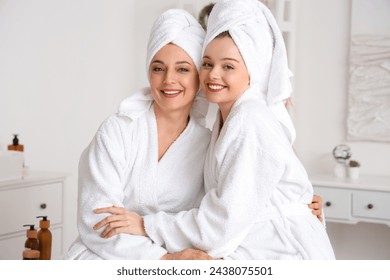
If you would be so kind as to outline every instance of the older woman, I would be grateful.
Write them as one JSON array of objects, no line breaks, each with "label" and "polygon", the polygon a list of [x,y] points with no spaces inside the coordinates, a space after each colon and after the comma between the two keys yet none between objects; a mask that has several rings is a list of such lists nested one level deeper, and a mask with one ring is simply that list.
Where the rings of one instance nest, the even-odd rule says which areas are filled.
[{"label": "older woman", "polygon": [[[146,237],[126,235],[118,235],[110,239],[102,239],[92,227],[103,217],[93,213],[93,209],[113,205],[138,212],[144,215],[163,211],[175,213],[197,207],[200,199],[204,196],[203,177],[204,160],[210,137],[210,131],[203,126],[208,104],[199,90],[198,70],[204,34],[203,29],[191,15],[182,10],[168,10],[157,19],[152,30],[148,44],[147,65],[150,86],[134,93],[120,104],[118,112],[104,121],[90,144],[82,154],[79,165],[78,237],[69,250],[64,259],[157,259],[171,257],[165,248],[156,244]],[[191,258],[210,258],[205,254],[197,251]]]}]

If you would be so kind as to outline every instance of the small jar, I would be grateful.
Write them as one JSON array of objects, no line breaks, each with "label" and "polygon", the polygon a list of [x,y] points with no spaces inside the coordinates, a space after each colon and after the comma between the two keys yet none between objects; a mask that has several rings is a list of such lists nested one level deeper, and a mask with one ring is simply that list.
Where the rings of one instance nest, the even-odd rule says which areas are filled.
[{"label": "small jar", "polygon": [[23,251],[23,260],[39,260],[40,255],[40,251],[36,250],[27,249]]}]

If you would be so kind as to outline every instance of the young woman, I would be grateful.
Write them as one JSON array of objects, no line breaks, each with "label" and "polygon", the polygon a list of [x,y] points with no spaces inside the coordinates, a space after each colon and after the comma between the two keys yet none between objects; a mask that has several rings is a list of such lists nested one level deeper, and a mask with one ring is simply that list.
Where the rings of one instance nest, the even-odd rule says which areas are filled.
[{"label": "young woman", "polygon": [[[334,254],[323,224],[311,213],[307,206],[310,202],[313,194],[313,189],[305,170],[291,147],[295,137],[295,129],[283,103],[291,94],[290,75],[282,36],[270,11],[256,0],[220,0],[215,6],[209,18],[202,67],[200,71],[201,84],[209,101],[219,104],[220,113],[213,128],[212,136],[205,163],[205,183],[206,193],[198,209],[194,209],[173,215],[162,211],[152,215],[146,215],[142,218],[134,213],[127,213],[128,219],[132,219],[125,232],[149,236],[154,242],[165,246],[169,251],[174,252],[191,247],[198,248],[217,258],[234,259],[334,259]],[[112,228],[108,219],[104,219],[97,227],[107,226],[103,232],[103,236],[109,236]],[[112,211],[112,209],[98,210],[98,213]]]}]

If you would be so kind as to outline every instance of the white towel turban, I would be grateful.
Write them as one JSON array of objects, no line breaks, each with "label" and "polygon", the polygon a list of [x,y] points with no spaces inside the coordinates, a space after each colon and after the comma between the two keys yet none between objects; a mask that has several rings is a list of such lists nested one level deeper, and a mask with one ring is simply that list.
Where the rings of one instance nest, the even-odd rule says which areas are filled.
[{"label": "white towel turban", "polygon": [[147,50],[146,66],[148,71],[151,61],[154,56],[161,48],[170,43],[172,43],[183,49],[191,58],[198,69],[199,69],[201,61],[202,47],[205,34],[204,30],[195,18],[190,14],[184,10],[176,9],[170,9],[160,15],[154,23],[149,39]]},{"label": "white towel turban", "polygon": [[255,94],[262,95],[267,101],[268,106],[277,118],[282,124],[291,144],[295,139],[295,130],[290,116],[284,105],[284,100],[291,96],[292,87],[290,81],[291,73],[288,66],[285,44],[281,33],[274,17],[268,8],[258,0],[220,0],[215,5],[208,19],[208,24],[206,37],[204,42],[203,49],[218,35],[223,32],[228,31],[240,52],[248,70],[250,77],[250,89],[245,94]]},{"label": "white towel turban", "polygon": [[[150,64],[155,54],[167,44],[172,43],[183,49],[190,57],[198,69],[200,68],[202,48],[205,33],[202,27],[194,17],[184,10],[178,9],[171,9],[162,13],[155,21],[150,34],[147,50],[146,68],[148,77]],[[119,108],[119,113],[128,116],[133,119],[139,116],[151,106],[153,98],[150,92],[150,88],[145,88],[136,92],[123,101]],[[205,125],[205,119],[208,109],[208,103],[203,92],[199,90],[192,106],[191,116],[193,117],[203,125]]]}]

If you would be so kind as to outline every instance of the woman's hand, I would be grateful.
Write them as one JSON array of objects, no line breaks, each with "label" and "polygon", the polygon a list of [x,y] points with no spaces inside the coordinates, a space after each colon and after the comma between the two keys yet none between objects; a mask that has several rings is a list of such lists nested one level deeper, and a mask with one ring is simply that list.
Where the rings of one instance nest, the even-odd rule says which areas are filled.
[{"label": "woman's hand", "polygon": [[318,195],[313,195],[312,203],[308,205],[311,210],[312,208],[312,214],[316,216],[321,222],[323,221],[322,212],[322,197]]},{"label": "woman's hand", "polygon": [[120,233],[126,233],[136,235],[148,236],[144,228],[144,222],[142,217],[136,213],[122,207],[111,206],[113,207],[110,207],[94,209],[94,213],[98,214],[107,213],[111,214],[96,224],[93,228],[96,231],[105,226],[105,228],[100,236],[104,238],[109,238]]},{"label": "woman's hand", "polygon": [[160,259],[162,260],[214,260],[214,258],[210,256],[206,253],[200,250],[188,248],[176,253],[169,253],[165,255]]}]

